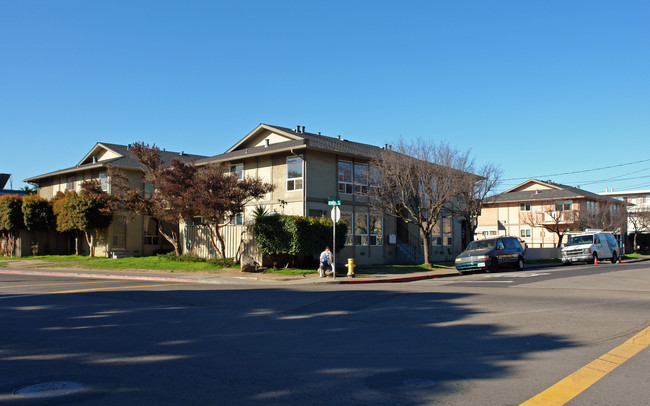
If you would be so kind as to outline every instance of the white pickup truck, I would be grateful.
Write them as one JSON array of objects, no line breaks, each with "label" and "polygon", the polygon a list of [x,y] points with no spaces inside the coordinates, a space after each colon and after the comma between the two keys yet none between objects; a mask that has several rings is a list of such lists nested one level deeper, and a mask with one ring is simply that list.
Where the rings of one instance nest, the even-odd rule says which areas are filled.
[{"label": "white pickup truck", "polygon": [[612,234],[604,232],[588,233],[570,236],[566,245],[562,250],[562,260],[564,264],[569,264],[573,262],[584,262],[593,263],[598,260],[606,259],[610,259],[612,263],[616,263],[620,254],[620,249],[617,240]]}]

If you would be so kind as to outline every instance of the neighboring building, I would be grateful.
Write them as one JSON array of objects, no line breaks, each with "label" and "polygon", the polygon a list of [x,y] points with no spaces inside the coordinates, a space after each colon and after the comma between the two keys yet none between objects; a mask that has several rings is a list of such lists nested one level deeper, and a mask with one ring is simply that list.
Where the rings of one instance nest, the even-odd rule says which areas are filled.
[{"label": "neighboring building", "polygon": [[[478,225],[476,231],[476,238],[480,238],[501,235],[517,236],[526,243],[527,247],[534,248],[551,248],[557,246],[559,235],[551,230],[558,229],[567,234],[584,231],[581,227],[585,222],[586,216],[594,216],[600,208],[606,207],[616,213],[624,213],[626,203],[609,197],[600,195],[578,188],[546,181],[531,179],[513,188],[493,197],[484,204],[481,214],[478,219]],[[566,236],[562,242],[566,244]]]},{"label": "neighboring building", "polygon": [[[304,127],[290,128],[261,124],[223,154],[197,161],[197,165],[226,162],[231,165],[231,171],[241,177],[255,177],[275,185],[276,189],[264,198],[250,203],[245,211],[234,221],[240,224],[252,222],[252,211],[259,205],[271,212],[290,215],[329,217],[332,207],[328,205],[328,197],[338,195],[341,200],[341,219],[348,223],[349,229],[345,246],[337,255],[337,263],[345,262],[347,258],[354,258],[357,264],[380,264],[400,262],[422,262],[422,246],[415,225],[408,226],[392,217],[378,216],[372,213],[365,193],[369,187],[364,176],[368,169],[368,164],[383,148],[350,141],[337,137],[331,137],[305,132]],[[460,222],[449,217],[441,219],[440,226],[432,238],[431,261],[443,261],[452,259],[461,251]],[[206,243],[196,240],[205,240],[189,224],[184,233],[185,250],[210,256]],[[228,256],[236,255],[232,250]]]},{"label": "neighboring building", "polygon": [[[59,192],[64,192],[68,190],[80,191],[80,186],[83,181],[98,180],[103,190],[110,193],[111,189],[106,166],[110,164],[124,171],[132,185],[141,185],[143,194],[152,193],[142,182],[143,168],[136,158],[132,156],[129,146],[99,142],[79,162],[76,166],[29,178],[23,181],[36,185],[40,197],[50,200]],[[150,255],[158,250],[169,248],[165,239],[159,235],[156,220],[148,217],[125,212],[115,213],[112,224],[96,244],[95,256],[115,256]],[[174,157],[185,161],[196,160],[206,157],[161,150],[160,154],[163,163],[170,163]],[[74,243],[68,240],[63,242],[59,241],[48,242],[47,251],[59,253],[69,253],[74,252]],[[88,248],[83,237],[78,241],[83,242],[82,252],[88,253]]]},{"label": "neighboring building", "polygon": [[24,196],[29,195],[29,192],[24,190],[5,189],[5,187],[7,183],[11,178],[11,174],[0,174],[0,196],[3,195],[13,195]]},{"label": "neighboring building", "polygon": [[[614,191],[612,187],[611,191],[600,193],[601,196],[605,196],[617,199],[630,204],[628,208],[628,233],[632,233],[636,232],[643,233],[650,233],[650,221],[646,218],[641,217],[646,217],[650,210],[650,190],[640,190]],[[641,216],[642,212],[645,216]]]}]

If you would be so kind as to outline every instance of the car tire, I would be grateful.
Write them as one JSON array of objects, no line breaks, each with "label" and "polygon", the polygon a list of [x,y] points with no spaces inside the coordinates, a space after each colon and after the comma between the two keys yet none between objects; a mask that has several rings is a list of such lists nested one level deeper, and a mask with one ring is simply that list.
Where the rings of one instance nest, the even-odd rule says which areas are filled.
[{"label": "car tire", "polygon": [[617,262],[618,258],[616,251],[613,251],[611,259],[611,263],[614,264]]},{"label": "car tire", "polygon": [[498,270],[499,266],[498,259],[496,258],[492,258],[490,262],[490,265],[488,269],[488,272],[495,272]]},{"label": "car tire", "polygon": [[516,269],[517,271],[521,271],[524,269],[525,263],[525,262],[522,256],[518,257],[516,265]]}]

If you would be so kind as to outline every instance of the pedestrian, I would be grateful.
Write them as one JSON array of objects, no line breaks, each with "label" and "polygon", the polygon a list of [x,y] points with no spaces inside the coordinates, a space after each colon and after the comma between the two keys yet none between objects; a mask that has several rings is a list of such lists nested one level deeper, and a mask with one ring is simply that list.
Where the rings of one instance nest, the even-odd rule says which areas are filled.
[{"label": "pedestrian", "polygon": [[320,263],[318,271],[319,271],[319,277],[324,277],[327,270],[332,270],[332,254],[329,247],[327,245],[324,250],[320,255]]}]

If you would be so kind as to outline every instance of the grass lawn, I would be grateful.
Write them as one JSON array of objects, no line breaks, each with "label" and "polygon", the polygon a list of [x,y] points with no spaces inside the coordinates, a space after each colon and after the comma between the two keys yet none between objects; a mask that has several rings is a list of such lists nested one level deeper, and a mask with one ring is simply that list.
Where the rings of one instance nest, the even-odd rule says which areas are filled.
[{"label": "grass lawn", "polygon": [[207,261],[175,260],[165,255],[142,257],[135,257],[115,259],[108,259],[101,257],[96,257],[92,258],[85,256],[68,255],[56,256],[47,256],[35,256],[15,258],[5,258],[6,261],[42,261],[47,263],[46,267],[68,267],[77,265],[86,269],[107,269],[111,270],[130,269],[162,270],[169,271],[212,271],[217,272],[226,267],[232,267],[231,263],[226,266]]}]

